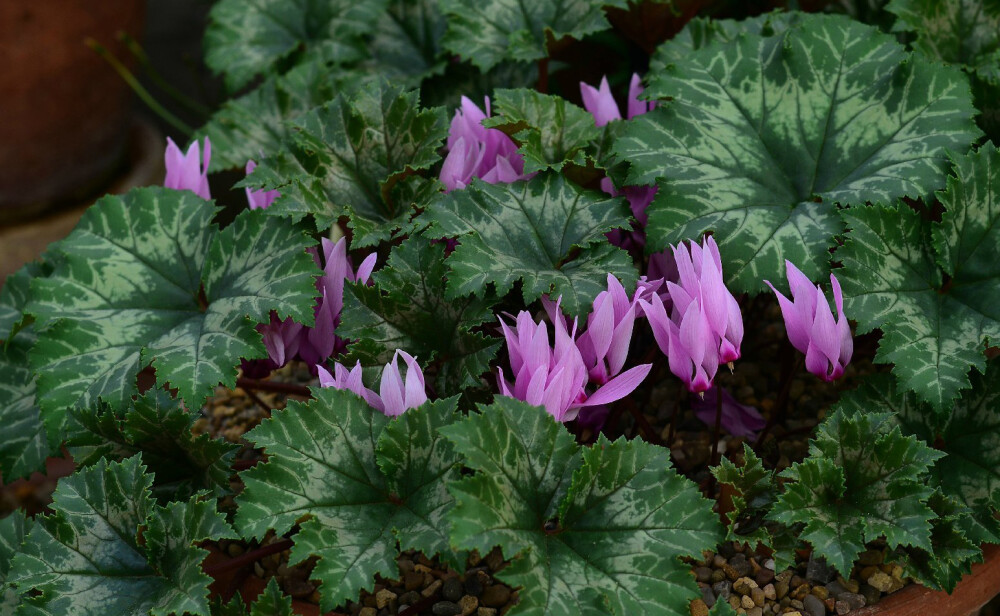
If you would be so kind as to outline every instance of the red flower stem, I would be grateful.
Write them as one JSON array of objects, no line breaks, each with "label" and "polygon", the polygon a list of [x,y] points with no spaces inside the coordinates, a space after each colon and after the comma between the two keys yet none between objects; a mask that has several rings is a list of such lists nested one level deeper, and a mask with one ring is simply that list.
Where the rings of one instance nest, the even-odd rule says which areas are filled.
[{"label": "red flower stem", "polygon": [[294,542],[290,539],[284,538],[272,543],[247,552],[228,561],[212,566],[203,568],[204,572],[210,576],[215,577],[223,573],[240,568],[253,563],[267,556],[281,552],[292,547]]},{"label": "red flower stem", "polygon": [[774,410],[764,428],[761,432],[754,446],[755,450],[759,448],[772,428],[785,416],[788,405],[791,384],[802,363],[802,355],[797,353],[795,359],[791,367],[783,375],[782,386],[777,399]]},{"label": "red flower stem", "polygon": [[248,397],[261,408],[264,412],[266,417],[270,417],[272,409],[271,406],[266,403],[250,389],[241,387]]},{"label": "red flower stem", "polygon": [[237,379],[236,386],[246,390],[264,391],[294,395],[311,398],[312,394],[308,387],[291,383],[285,383],[270,381],[264,381],[242,377]]},{"label": "red flower stem", "polygon": [[712,451],[710,459],[710,466],[716,466],[719,462],[719,458],[718,445],[720,436],[722,407],[722,391],[720,385],[715,384],[717,401],[715,419],[713,433]]}]

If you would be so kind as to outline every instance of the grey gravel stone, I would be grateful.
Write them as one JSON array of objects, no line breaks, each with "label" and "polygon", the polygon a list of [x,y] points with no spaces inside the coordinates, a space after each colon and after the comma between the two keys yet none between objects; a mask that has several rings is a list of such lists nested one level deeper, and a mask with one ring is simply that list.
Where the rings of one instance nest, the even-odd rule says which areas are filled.
[{"label": "grey gravel stone", "polygon": [[808,594],[802,599],[803,608],[808,612],[810,616],[826,616],[826,607],[822,600],[812,594]]}]

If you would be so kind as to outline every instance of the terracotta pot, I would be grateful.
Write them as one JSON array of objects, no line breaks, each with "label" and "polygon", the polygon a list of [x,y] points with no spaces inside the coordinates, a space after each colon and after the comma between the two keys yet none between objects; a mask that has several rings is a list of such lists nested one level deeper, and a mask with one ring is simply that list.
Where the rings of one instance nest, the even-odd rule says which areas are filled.
[{"label": "terracotta pot", "polygon": [[1000,593],[1000,545],[985,545],[983,549],[984,563],[973,565],[971,574],[965,576],[950,595],[942,591],[933,591],[917,585],[912,585],[890,595],[875,605],[851,612],[851,616],[967,616],[974,613]]},{"label": "terracotta pot", "polygon": [[120,30],[137,37],[141,35],[145,4],[143,0],[1,0],[0,5],[0,56],[3,66],[0,77],[0,223],[33,215],[60,201],[77,200],[100,188],[116,173],[125,153],[129,123],[130,92],[122,79],[99,55],[84,43],[90,37],[107,48],[118,58],[125,60],[129,53],[115,39]]}]

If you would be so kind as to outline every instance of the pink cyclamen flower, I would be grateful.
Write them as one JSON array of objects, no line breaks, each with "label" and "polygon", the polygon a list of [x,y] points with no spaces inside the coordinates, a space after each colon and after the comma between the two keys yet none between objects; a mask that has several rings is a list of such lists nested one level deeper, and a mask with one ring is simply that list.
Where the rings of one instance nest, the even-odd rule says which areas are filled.
[{"label": "pink cyclamen flower", "polygon": [[192,142],[186,153],[182,154],[180,149],[172,139],[168,137],[164,158],[166,170],[164,182],[164,187],[181,190],[190,190],[204,199],[211,199],[207,176],[211,154],[211,146],[209,138],[205,136],[204,145],[204,154],[202,158],[197,141]]},{"label": "pink cyclamen flower", "polygon": [[838,316],[835,321],[827,299],[819,285],[815,285],[789,261],[785,260],[786,272],[793,300],[789,300],[774,288],[770,281],[764,281],[777,296],[789,339],[795,348],[806,355],[806,369],[826,381],[833,381],[841,376],[853,353],[853,342],[849,325],[843,311],[843,297],[839,282],[832,273],[830,281]]},{"label": "pink cyclamen flower", "polygon": [[587,319],[587,329],[578,337],[576,342],[588,371],[589,380],[601,386],[622,371],[628,352],[638,305],[637,301],[644,290],[640,287],[633,298],[629,298],[624,288],[615,276],[609,273],[607,279],[608,289],[599,293],[593,302],[593,308]]},{"label": "pink cyclamen flower", "polygon": [[489,97],[485,99],[486,113],[463,95],[460,106],[452,120],[446,146],[448,153],[441,168],[440,179],[448,191],[465,188],[475,176],[489,183],[508,183],[531,177],[523,173],[524,163],[522,156],[517,153],[517,145],[501,130],[483,127],[482,121],[490,115]]},{"label": "pink cyclamen flower", "polygon": [[721,259],[715,240],[709,236],[704,239],[701,246],[693,242],[682,243],[672,249],[677,275],[677,282],[669,280],[665,282],[670,302],[670,316],[662,298],[656,293],[638,300],[650,324],[659,347],[668,357],[671,371],[684,381],[690,391],[700,393],[707,391],[711,385],[720,363],[731,362],[739,358],[743,332],[742,318],[738,304],[723,282]]},{"label": "pink cyclamen flower", "polygon": [[692,399],[692,408],[699,420],[710,426],[714,426],[718,402],[717,396],[720,388],[722,392],[722,411],[720,423],[725,430],[734,436],[750,438],[755,438],[760,430],[766,425],[766,421],[754,407],[747,405],[740,404],[727,390],[716,385],[706,391],[703,399],[698,398]]},{"label": "pink cyclamen flower", "polygon": [[327,238],[322,238],[321,247],[325,259],[324,274],[315,282],[320,294],[319,301],[315,309],[315,325],[304,332],[306,340],[300,346],[299,355],[308,364],[319,364],[337,352],[343,351],[347,342],[334,334],[343,309],[345,282],[368,282],[376,262],[377,255],[373,253],[363,261],[356,271],[352,268],[347,252],[346,238],[341,238],[335,243]]},{"label": "pink cyclamen flower", "polygon": [[[605,76],[597,89],[580,81],[581,95],[585,109],[594,116],[596,126],[601,127],[612,121],[623,119]],[[626,186],[620,191],[615,188],[611,179],[605,176],[600,183],[601,189],[612,196],[625,195],[633,215],[639,226],[644,227],[648,221],[647,208],[654,198],[658,189],[654,186]],[[630,84],[626,106],[627,119],[644,114],[655,107],[655,103],[638,100],[643,90],[639,76],[633,73]],[[608,237],[612,244],[625,248],[645,246],[644,234],[637,230],[630,233],[620,230],[608,232]]]},{"label": "pink cyclamen flower", "polygon": [[[359,361],[350,371],[338,363],[334,363],[334,376],[321,366],[317,367],[321,386],[349,390],[362,397],[372,407],[388,416],[397,416],[409,409],[420,407],[428,399],[425,392],[425,380],[420,367],[415,358],[404,351],[396,350],[392,360],[386,364],[383,370],[378,394],[364,386],[362,382],[362,369]],[[404,380],[398,365],[398,360],[401,355],[406,365],[406,375]]]},{"label": "pink cyclamen flower", "polygon": [[[273,202],[281,193],[277,190],[254,190],[248,187],[245,191],[248,203],[250,209],[265,209],[270,206]],[[248,160],[245,170],[246,175],[250,175],[257,165],[254,160]]]},{"label": "pink cyclamen flower", "polygon": [[608,404],[629,395],[648,374],[652,364],[637,366],[609,380],[590,394],[585,390],[589,380],[587,367],[581,353],[574,340],[576,325],[574,320],[572,333],[568,331],[564,318],[556,318],[554,322],[555,346],[550,346],[547,327],[544,321],[536,324],[528,311],[520,311],[513,329],[500,320],[508,348],[511,370],[515,377],[513,384],[506,382],[502,368],[498,368],[498,386],[504,395],[542,406],[559,422],[574,420],[582,408]]}]

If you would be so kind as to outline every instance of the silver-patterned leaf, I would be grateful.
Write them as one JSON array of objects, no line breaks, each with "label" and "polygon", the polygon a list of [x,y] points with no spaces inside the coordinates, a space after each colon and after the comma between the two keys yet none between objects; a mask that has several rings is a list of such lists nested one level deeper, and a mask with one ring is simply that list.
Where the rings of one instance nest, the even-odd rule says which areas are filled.
[{"label": "silver-patterned leaf", "polygon": [[39,372],[38,397],[50,438],[61,440],[59,433],[68,408],[91,406],[100,398],[115,408],[122,408],[136,391],[136,375],[142,367],[153,363],[158,383],[177,388],[188,406],[197,408],[216,384],[234,385],[239,358],[264,357],[265,351],[253,324],[268,321],[270,311],[311,324],[317,267],[304,249],[312,243],[301,227],[259,211],[245,211],[228,227],[220,232],[210,223],[217,210],[190,192],[159,188],[142,188],[121,196],[106,196],[88,210],[74,231],[58,247],[64,257],[50,277],[36,279],[32,286],[33,299],[27,310],[40,321],[39,339],[31,353],[31,365]]},{"label": "silver-patterned leaf", "polygon": [[772,36],[744,34],[727,43],[709,45],[651,76],[647,95],[670,99],[649,113],[633,119],[614,148],[630,165],[629,184],[644,184],[662,179],[656,201],[649,207],[648,246],[652,251],[712,230],[721,250],[727,281],[738,290],[756,292],[764,288],[763,279],[780,280],[785,258],[792,261],[811,279],[821,278],[828,270],[828,250],[843,229],[836,206],[874,201],[891,202],[902,196],[923,197],[944,186],[948,150],[963,151],[978,136],[967,78],[957,69],[914,61],[894,39],[862,24],[837,16],[810,15]]}]

